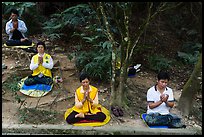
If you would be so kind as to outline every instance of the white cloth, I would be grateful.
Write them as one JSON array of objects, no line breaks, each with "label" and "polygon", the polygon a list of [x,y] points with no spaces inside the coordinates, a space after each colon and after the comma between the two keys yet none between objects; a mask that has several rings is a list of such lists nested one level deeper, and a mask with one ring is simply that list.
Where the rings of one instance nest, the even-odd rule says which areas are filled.
[{"label": "white cloth", "polygon": [[[170,113],[170,107],[166,106],[165,102],[162,103],[162,104],[157,107],[156,107],[152,109],[149,108],[149,104],[147,107],[147,114],[151,113],[155,113],[157,112],[163,115],[165,115]],[[147,102],[157,102],[161,99],[160,98],[161,93],[157,90],[155,90],[155,86],[151,87],[147,92]],[[169,101],[174,101],[173,92],[171,88],[167,87],[166,87],[163,93],[163,94],[167,94],[169,95],[168,100]]]},{"label": "white cloth", "polygon": [[[25,22],[19,19],[18,20],[18,28],[17,28],[22,34],[24,38],[25,36],[24,32],[25,34],[27,32],[27,28],[25,23],[23,23]],[[13,29],[13,25],[12,20],[11,20],[7,22],[6,25],[6,32],[9,36],[9,40],[10,40],[13,34],[14,33],[9,32]]]},{"label": "white cloth", "polygon": [[[53,65],[53,60],[51,56],[50,59],[49,63],[44,62],[43,61],[42,66],[44,66],[45,68],[52,69],[54,64]],[[34,63],[34,55],[31,60],[30,67],[31,70],[36,70],[34,69],[38,68],[38,62],[36,63]],[[41,57],[42,57],[46,54],[45,53],[42,55],[41,56],[38,52],[38,56]],[[42,73],[41,74],[40,72],[39,77],[42,77]]]}]

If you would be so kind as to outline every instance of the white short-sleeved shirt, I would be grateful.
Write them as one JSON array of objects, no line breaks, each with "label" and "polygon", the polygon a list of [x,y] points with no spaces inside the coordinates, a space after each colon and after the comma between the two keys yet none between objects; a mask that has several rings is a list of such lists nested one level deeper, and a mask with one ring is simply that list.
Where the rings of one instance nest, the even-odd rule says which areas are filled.
[{"label": "white short-sleeved shirt", "polygon": [[[152,87],[147,91],[147,102],[157,102],[161,99],[160,98],[161,93],[156,89],[156,85]],[[163,115],[169,114],[170,107],[166,106],[165,102],[162,103],[162,104],[157,107],[156,107],[152,109],[149,108],[149,104],[147,107],[147,114],[151,113],[155,113],[157,112]],[[167,87],[166,87],[163,93],[163,94],[167,94],[169,95],[168,100],[169,101],[174,101],[173,92],[171,88]]]}]

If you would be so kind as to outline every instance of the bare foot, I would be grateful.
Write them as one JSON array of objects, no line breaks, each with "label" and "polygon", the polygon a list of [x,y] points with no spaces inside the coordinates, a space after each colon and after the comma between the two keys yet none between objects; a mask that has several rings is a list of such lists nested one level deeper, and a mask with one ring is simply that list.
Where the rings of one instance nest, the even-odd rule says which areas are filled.
[{"label": "bare foot", "polygon": [[29,39],[27,38],[21,38],[20,41],[23,42]]},{"label": "bare foot", "polygon": [[94,115],[91,113],[87,113],[87,115]]},{"label": "bare foot", "polygon": [[77,117],[84,118],[85,117],[84,113],[78,113],[80,114],[76,114],[75,117],[76,119]]},{"label": "bare foot", "polygon": [[26,41],[26,39],[22,38],[19,40],[22,42]]}]

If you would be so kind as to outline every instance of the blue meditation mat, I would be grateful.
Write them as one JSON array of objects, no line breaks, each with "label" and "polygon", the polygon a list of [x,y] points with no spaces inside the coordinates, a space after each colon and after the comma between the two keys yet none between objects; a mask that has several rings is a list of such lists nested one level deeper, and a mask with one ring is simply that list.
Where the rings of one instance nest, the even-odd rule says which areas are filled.
[{"label": "blue meditation mat", "polygon": [[45,92],[49,92],[52,88],[52,86],[51,85],[39,84],[27,86],[28,85],[23,84],[22,88],[20,89],[25,90],[40,90]]},{"label": "blue meditation mat", "polygon": [[141,114],[141,118],[144,122],[149,128],[168,128],[168,126],[151,126],[147,125],[146,121],[145,120],[145,119],[147,115],[148,114],[145,113]]},{"label": "blue meditation mat", "polygon": [[33,97],[40,97],[44,96],[50,92],[52,90],[53,84],[52,85],[38,84],[28,86],[24,84],[25,79],[27,79],[27,77],[24,78],[20,81],[18,85],[20,88],[20,92],[26,95]]}]

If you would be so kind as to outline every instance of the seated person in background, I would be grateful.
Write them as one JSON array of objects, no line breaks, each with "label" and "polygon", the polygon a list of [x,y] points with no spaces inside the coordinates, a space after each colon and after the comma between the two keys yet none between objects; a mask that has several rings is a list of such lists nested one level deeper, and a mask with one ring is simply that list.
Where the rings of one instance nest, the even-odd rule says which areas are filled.
[{"label": "seated person in background", "polygon": [[170,109],[174,106],[174,99],[173,92],[171,88],[167,87],[167,84],[170,79],[169,74],[166,72],[164,72],[160,71],[157,77],[158,78],[157,83],[156,85],[150,88],[147,92],[147,99],[148,105],[147,110],[146,123],[150,126],[167,126],[173,128],[185,127],[186,126],[181,123],[181,117],[180,119],[177,115],[170,113]]},{"label": "seated person in background", "polygon": [[51,56],[49,54],[45,53],[45,49],[46,49],[45,43],[40,41],[40,42],[37,43],[37,50],[38,54],[34,55],[31,60],[30,68],[33,72],[33,74],[26,79],[24,83],[24,84],[28,86],[28,85],[41,84],[52,85],[53,82],[52,77],[51,69],[53,68],[53,60]]},{"label": "seated person in background", "polygon": [[80,78],[81,86],[76,90],[75,95],[75,106],[72,107],[71,113],[67,116],[66,120],[68,124],[72,124],[82,121],[80,120],[95,121],[102,122],[106,119],[106,115],[102,112],[102,107],[103,106],[99,105],[98,98],[98,90],[96,87],[89,85],[90,83],[90,79],[88,75],[86,74],[81,74]]},{"label": "seated person in background", "polygon": [[28,32],[27,31],[27,28],[25,23],[23,23],[25,22],[19,19],[18,18],[19,15],[17,10],[16,9],[12,9],[11,11],[11,15],[10,18],[11,18],[6,24],[6,32],[9,36],[9,38],[6,42],[6,45],[9,46],[19,46],[23,45],[27,46],[32,45],[32,41],[25,37],[24,33]]}]

